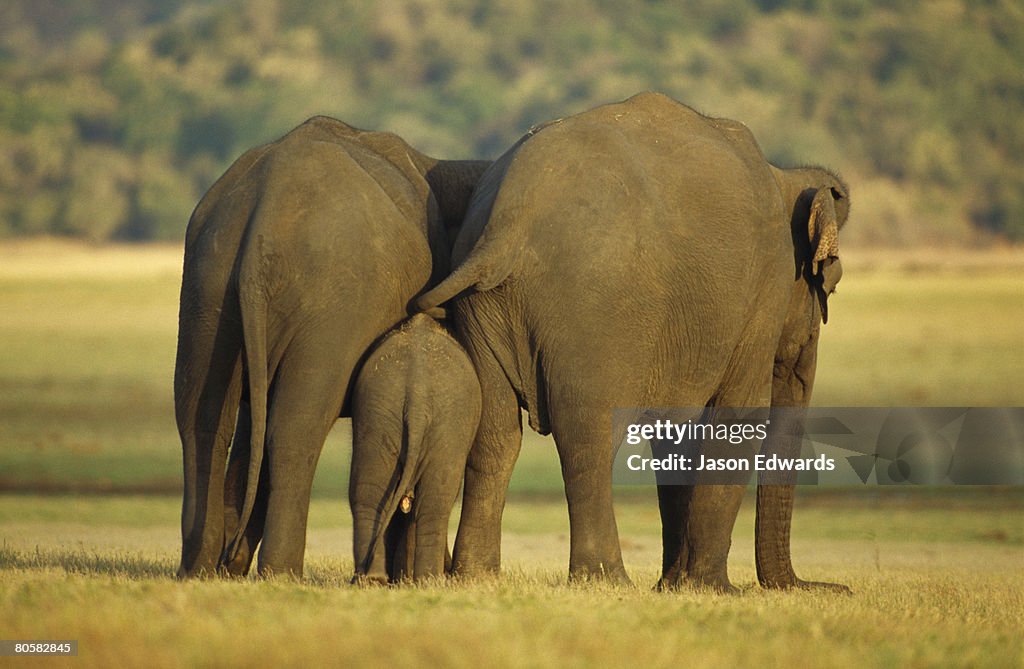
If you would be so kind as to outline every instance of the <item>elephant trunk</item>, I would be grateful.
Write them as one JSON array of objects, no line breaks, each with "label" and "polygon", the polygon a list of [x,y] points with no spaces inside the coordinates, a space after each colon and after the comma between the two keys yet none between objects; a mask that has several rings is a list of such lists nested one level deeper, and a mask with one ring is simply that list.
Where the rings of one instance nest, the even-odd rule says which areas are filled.
[{"label": "elephant trunk", "polygon": [[[755,526],[755,557],[758,580],[763,588],[788,588],[797,585],[798,581],[792,566],[790,544],[790,533],[796,477],[795,471],[769,472],[760,472],[758,483]],[[799,457],[803,425],[806,409],[788,407],[780,410],[773,409],[771,413],[771,432],[765,442],[765,452],[778,454],[781,458]]]},{"label": "elephant trunk", "polygon": [[[801,340],[798,333],[803,333],[801,323],[808,313],[816,320],[817,315],[813,313],[813,298],[799,282],[795,288],[796,299],[795,318],[787,318],[780,348],[776,352],[773,374],[770,419],[771,428],[762,448],[763,452],[776,454],[781,458],[797,458],[800,454],[808,405],[811,399],[815,378],[819,330],[815,321],[808,338]],[[791,559],[790,534],[796,479],[795,470],[759,473],[755,527],[755,559],[759,583],[764,587],[787,588],[802,585],[793,570]]]},{"label": "elephant trunk", "polygon": [[798,584],[798,580],[792,566],[790,547],[790,527],[792,515],[794,485],[759,485],[757,493],[757,506],[755,526],[756,543],[755,548],[757,576],[762,588],[789,588]]},{"label": "elephant trunk", "polygon": [[[790,470],[774,472],[760,472],[758,482],[755,527],[755,560],[758,579],[762,587],[787,588],[797,586],[800,582],[794,572],[791,561],[790,532],[797,472]],[[782,458],[799,458],[803,436],[803,428],[813,385],[816,362],[817,336],[812,336],[811,340],[801,347],[792,360],[777,360],[772,390],[771,429],[762,447],[765,453],[773,453]]]},{"label": "elephant trunk", "polygon": [[[769,476],[762,472],[758,484],[755,530],[755,554],[758,579],[762,587],[783,589],[792,588],[821,588],[842,593],[849,593],[850,589],[846,585],[825,582],[805,581],[797,577],[792,566],[790,544],[790,533],[796,477],[796,471],[780,472]],[[790,407],[782,411],[772,410],[772,432],[769,436],[771,451],[783,458],[798,457],[803,437],[803,427],[807,411],[806,407]]]},{"label": "elephant trunk", "polygon": [[[758,485],[755,528],[755,557],[759,583],[765,588],[823,588],[839,592],[850,592],[847,587],[839,584],[803,581],[797,577],[792,566],[790,535],[797,472],[791,471],[761,472]],[[771,421],[771,429],[763,447],[765,453],[773,453],[782,458],[799,458],[804,435],[804,428],[814,383],[819,330],[815,326],[807,340],[798,346],[790,347],[777,356],[773,375]]]}]

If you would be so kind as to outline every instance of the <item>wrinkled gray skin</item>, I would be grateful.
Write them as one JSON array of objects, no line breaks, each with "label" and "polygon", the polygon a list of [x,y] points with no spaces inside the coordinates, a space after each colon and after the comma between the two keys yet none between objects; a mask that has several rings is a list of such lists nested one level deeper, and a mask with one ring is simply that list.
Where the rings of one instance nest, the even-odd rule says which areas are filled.
[{"label": "wrinkled gray skin", "polygon": [[[613,513],[611,475],[614,448],[624,435],[611,433],[611,410],[629,407],[728,407],[806,406],[813,383],[817,342],[826,299],[840,277],[837,234],[850,209],[846,186],[833,174],[817,168],[781,170],[768,163],[748,129],[740,123],[706,117],[662,95],[647,93],[546,125],[528,134],[491,167],[479,184],[453,251],[454,273],[416,302],[422,310],[453,299],[455,324],[477,370],[483,392],[481,426],[467,465],[461,522],[453,556],[455,573],[493,572],[499,568],[501,519],[507,486],[521,444],[520,406],[527,408],[533,429],[553,434],[560,458],[570,517],[570,576],[626,580]],[[665,542],[662,588],[684,582],[731,590],[725,565],[743,486],[701,486],[660,490]],[[772,587],[801,586],[790,565],[789,530],[793,486],[760,486],[757,511],[757,568],[761,584]]]},{"label": "wrinkled gray skin", "polygon": [[247,572],[260,539],[259,573],[302,573],[310,489],[314,471],[326,435],[338,415],[349,415],[349,396],[355,370],[371,343],[405,317],[410,301],[448,272],[448,237],[461,221],[472,189],[487,162],[439,161],[420,154],[394,134],[360,131],[332,118],[314,117],[276,142],[250,150],[240,157],[203,197],[192,216],[186,234],[175,380],[176,417],[183,448],[184,482],[180,576]]},{"label": "wrinkled gray skin", "polygon": [[354,555],[357,581],[393,582],[443,576],[445,572],[449,518],[462,482],[466,460],[474,439],[481,410],[480,388],[472,363],[460,345],[436,320],[419,313],[390,334],[374,349],[359,373],[353,397],[353,451],[349,496],[353,519]]}]

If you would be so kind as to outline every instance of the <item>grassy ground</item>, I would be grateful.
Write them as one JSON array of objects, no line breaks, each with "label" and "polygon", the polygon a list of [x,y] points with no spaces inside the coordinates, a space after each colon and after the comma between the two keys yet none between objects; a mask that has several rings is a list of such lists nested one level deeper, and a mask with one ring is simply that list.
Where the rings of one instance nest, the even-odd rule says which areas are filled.
[{"label": "grassy ground", "polygon": [[[0,458],[0,489],[109,490],[179,490],[180,456],[172,409],[172,384],[181,255],[179,247],[92,248],[55,243],[9,244],[0,249]],[[950,255],[851,252],[839,292],[831,299],[830,318],[822,338],[815,403],[820,406],[1024,406],[1024,356],[1019,349],[1024,337],[1024,252]],[[523,492],[561,489],[551,441],[529,433],[512,487]],[[325,449],[316,485],[317,494],[342,495],[347,477],[348,421],[339,421]]]},{"label": "grassy ground", "polygon": [[807,593],[769,593],[754,587],[750,504],[739,519],[730,568],[744,594],[733,598],[692,591],[669,595],[652,593],[660,547],[654,500],[628,499],[618,505],[625,559],[638,588],[566,584],[564,574],[569,541],[562,504],[520,501],[506,511],[505,574],[500,580],[394,589],[355,589],[346,584],[351,571],[349,514],[337,500],[316,500],[313,505],[306,582],[176,582],[169,577],[176,564],[176,497],[131,496],[76,499],[30,496],[0,496],[0,629],[5,638],[78,639],[78,665],[221,666],[281,665],[458,666],[669,666],[684,661],[694,666],[1018,666],[1024,619],[1022,500],[1018,492],[976,493],[945,491],[923,501],[918,496],[810,497],[800,507],[793,541],[795,559],[805,577],[841,580],[855,589],[852,597]]},{"label": "grassy ground", "polygon": [[1024,404],[1024,357],[1020,345],[1024,338],[1024,256],[994,254],[985,259],[972,254],[942,258],[928,254],[907,258],[854,252],[838,291],[830,300],[830,321],[823,328],[814,403],[820,406],[1019,406]]},{"label": "grassy ground", "polygon": [[[311,519],[307,581],[177,583],[170,579],[179,549],[180,457],[171,402],[180,248],[88,248],[56,243],[0,245],[0,492],[0,571],[0,638],[72,638],[80,640],[79,665],[242,666],[253,664],[357,664],[559,666],[642,664],[845,666],[1020,666],[1024,625],[1024,497],[1020,490],[979,489],[835,492],[802,489],[794,522],[794,558],[801,576],[842,581],[854,587],[854,597],[762,592],[754,586],[751,503],[746,502],[734,535],[730,574],[746,593],[733,598],[695,592],[652,594],[660,552],[659,524],[653,490],[630,488],[617,490],[617,511],[625,559],[637,588],[567,585],[568,526],[557,463],[550,441],[528,434],[505,518],[505,578],[481,583],[370,590],[349,588],[351,520],[341,496],[347,481],[347,423],[338,422],[320,465]],[[818,405],[1024,405],[1024,298],[1024,254],[915,255],[852,253],[822,341],[816,400]]]}]

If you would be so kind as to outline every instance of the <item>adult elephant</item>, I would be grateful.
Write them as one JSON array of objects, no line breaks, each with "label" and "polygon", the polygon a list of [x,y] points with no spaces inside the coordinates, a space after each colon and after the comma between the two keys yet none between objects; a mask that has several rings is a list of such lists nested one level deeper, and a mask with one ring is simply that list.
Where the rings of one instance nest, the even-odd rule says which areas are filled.
[{"label": "adult elephant", "polygon": [[[555,436],[570,516],[570,576],[605,576],[626,581],[613,511],[611,478],[614,447],[624,435],[612,434],[611,413],[615,407],[759,407],[806,404],[810,397],[819,327],[828,297],[839,277],[837,232],[849,213],[847,189],[837,176],[818,168],[783,170],[769,164],[748,129],[738,122],[706,117],[660,94],[646,93],[543,126],[522,138],[481,179],[453,251],[454,273],[416,302],[424,310],[454,298],[454,319],[479,375],[483,394],[481,425],[467,465],[462,516],[453,558],[456,572],[497,571],[500,561],[500,525],[506,489],[521,442],[520,406],[527,408],[532,428]],[[743,486],[707,486],[661,493],[666,543],[664,570],[669,585],[684,572],[691,582],[731,590],[725,565]],[[764,586],[799,586],[789,564],[788,530],[793,488],[786,485],[760,491],[758,509],[758,575]]]},{"label": "adult elephant", "polygon": [[449,237],[461,221],[475,183],[489,162],[441,161],[422,155],[394,134],[362,131],[328,117],[314,117],[273,143],[250,150],[240,157],[202,198],[192,216],[186,234],[175,380],[176,417],[183,448],[184,476],[180,577],[225,571],[246,574],[260,539],[259,573],[302,573],[309,499],[314,470],[327,433],[338,416],[347,414],[354,371],[372,342],[405,317],[410,301],[448,273]]}]

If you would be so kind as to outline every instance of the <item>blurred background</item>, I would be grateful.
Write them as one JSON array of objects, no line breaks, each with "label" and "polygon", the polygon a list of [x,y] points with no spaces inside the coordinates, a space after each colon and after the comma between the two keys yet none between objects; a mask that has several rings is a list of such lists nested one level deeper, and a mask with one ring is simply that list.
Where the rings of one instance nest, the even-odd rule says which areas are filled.
[{"label": "blurred background", "polygon": [[495,157],[532,125],[653,88],[711,115],[734,118],[749,125],[772,161],[783,166],[812,162],[835,168],[852,184],[856,206],[845,242],[879,245],[972,244],[1024,239],[1024,10],[1016,0],[683,0],[638,2],[634,0],[407,0],[314,2],[306,0],[5,0],[0,6],[0,237],[50,234],[97,240],[180,240],[193,204],[234,158],[251,146],[273,140],[313,114],[333,115],[361,128],[394,130],[424,152],[440,157]]},{"label": "blurred background", "polygon": [[[183,234],[194,203],[245,149],[275,139],[314,114],[327,114],[366,129],[395,131],[424,152],[443,158],[495,158],[532,125],[655,88],[712,116],[732,117],[749,125],[770,159],[782,166],[817,162],[841,172],[852,187],[853,213],[843,233],[845,277],[831,307],[822,343],[815,403],[824,406],[1024,405],[1024,255],[1017,245],[1024,240],[1024,11],[1017,0],[676,0],[669,2],[626,0],[336,0],[3,0],[0,4],[0,491],[179,491],[181,462],[171,394]],[[528,433],[513,490],[561,495],[559,468],[550,442]],[[330,436],[316,490],[342,496],[347,481],[347,421]]]}]

